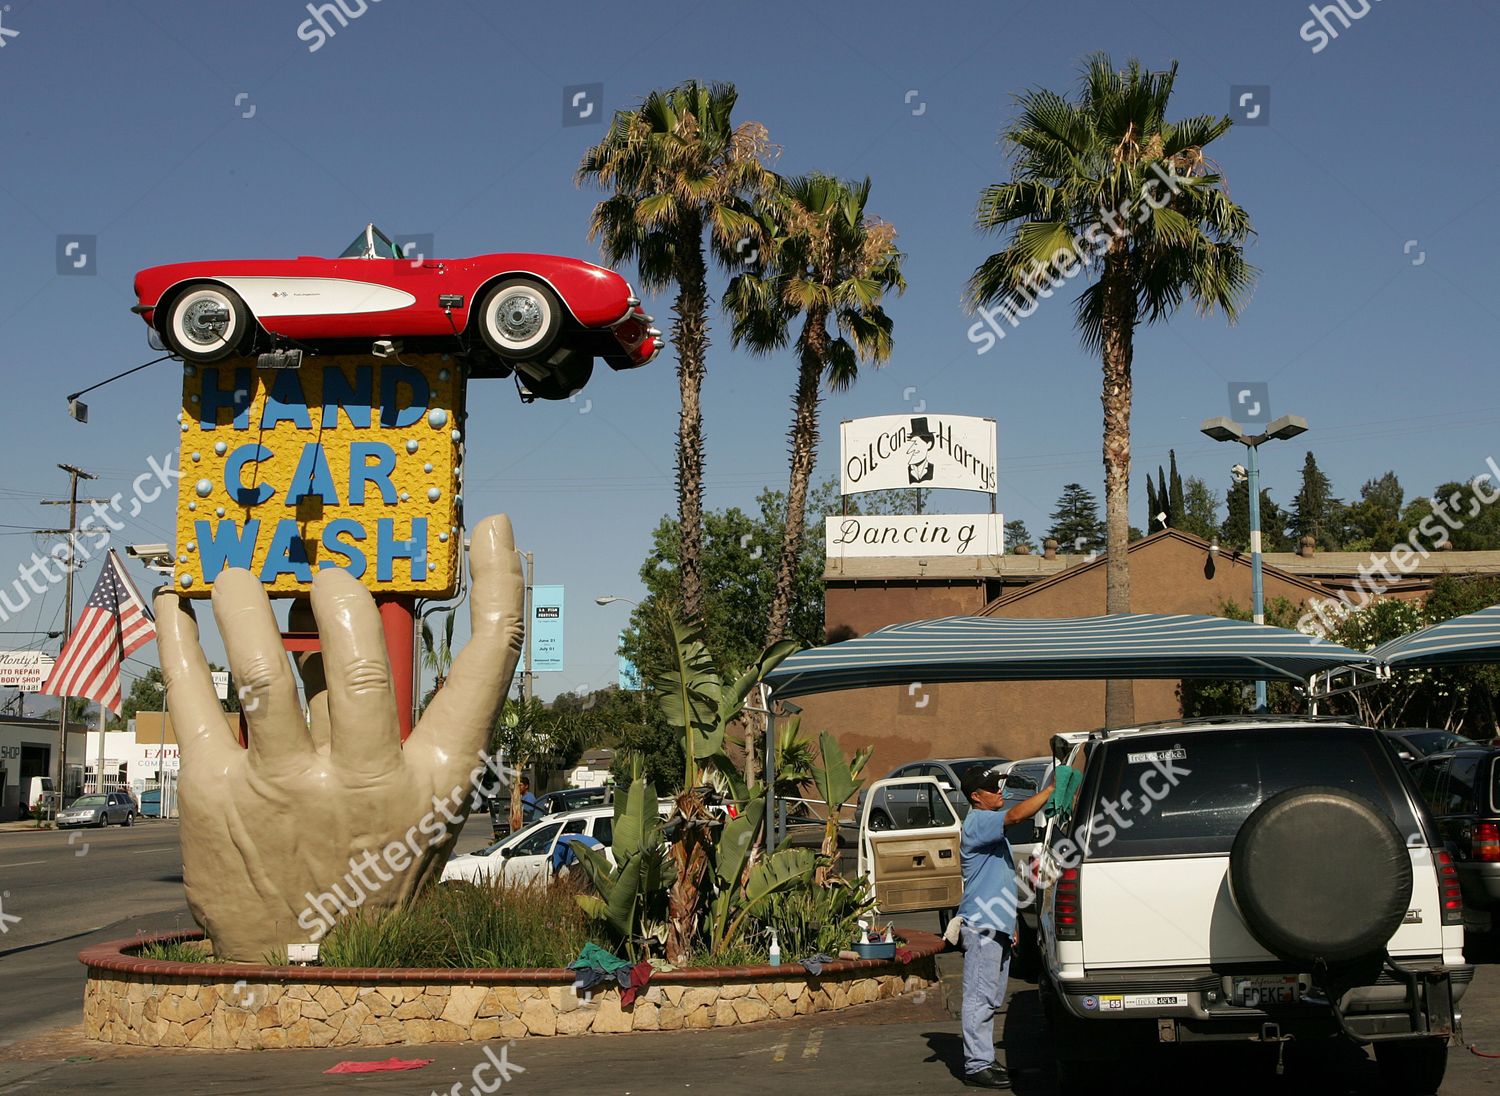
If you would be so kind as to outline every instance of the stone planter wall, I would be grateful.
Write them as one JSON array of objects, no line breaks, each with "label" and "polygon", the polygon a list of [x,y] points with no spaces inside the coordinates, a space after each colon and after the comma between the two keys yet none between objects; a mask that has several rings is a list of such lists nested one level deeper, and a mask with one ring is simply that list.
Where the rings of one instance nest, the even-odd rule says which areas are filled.
[{"label": "stone planter wall", "polygon": [[79,959],[89,968],[84,1011],[86,1036],[101,1041],[145,1046],[220,1049],[394,1045],[526,1037],[724,1027],[844,1008],[929,988],[937,982],[933,959],[943,941],[925,933],[909,933],[912,961],[836,962],[814,977],[798,966],[698,969],[659,974],[630,1007],[621,1008],[618,989],[599,987],[581,999],[573,991],[570,972],[555,970],[407,970],[166,963],[130,955],[144,940],[119,941],[83,951]]}]

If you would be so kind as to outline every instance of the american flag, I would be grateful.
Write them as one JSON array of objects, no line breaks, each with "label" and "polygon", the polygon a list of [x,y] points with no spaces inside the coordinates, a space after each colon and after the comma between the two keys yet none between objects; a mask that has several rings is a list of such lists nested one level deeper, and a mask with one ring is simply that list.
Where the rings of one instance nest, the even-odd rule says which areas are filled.
[{"label": "american flag", "polygon": [[155,638],[155,627],[148,609],[115,551],[110,549],[98,581],[41,691],[48,695],[89,698],[119,715],[122,705],[121,664],[125,658]]}]

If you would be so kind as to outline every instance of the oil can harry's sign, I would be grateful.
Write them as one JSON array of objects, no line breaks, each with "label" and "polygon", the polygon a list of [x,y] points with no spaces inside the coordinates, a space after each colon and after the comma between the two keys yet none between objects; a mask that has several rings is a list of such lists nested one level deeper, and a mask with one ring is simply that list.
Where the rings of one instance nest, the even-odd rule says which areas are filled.
[{"label": "oil can harry's sign", "polygon": [[349,571],[376,592],[446,596],[456,589],[461,517],[460,379],[455,365],[435,357],[415,358],[415,364],[350,357],[310,359],[299,370],[262,370],[235,363],[185,367],[180,487],[174,584],[185,595],[207,596],[217,575],[226,567],[247,568],[257,575],[270,593],[303,594],[318,570],[333,567]]},{"label": "oil can harry's sign", "polygon": [[927,415],[880,416],[841,422],[841,494],[912,487],[963,489],[995,494],[997,483],[996,421],[972,416]]}]

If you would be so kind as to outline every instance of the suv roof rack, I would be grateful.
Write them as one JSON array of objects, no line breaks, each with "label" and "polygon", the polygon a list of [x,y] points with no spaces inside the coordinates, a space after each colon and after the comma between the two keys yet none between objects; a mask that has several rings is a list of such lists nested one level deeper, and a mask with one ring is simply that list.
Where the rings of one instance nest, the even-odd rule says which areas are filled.
[{"label": "suv roof rack", "polygon": [[1107,737],[1113,734],[1128,731],[1132,732],[1163,729],[1247,723],[1287,724],[1326,723],[1365,726],[1352,717],[1327,714],[1309,715],[1305,714],[1289,715],[1270,713],[1241,713],[1165,719],[1119,727],[1104,727],[1087,732],[1090,737]]}]

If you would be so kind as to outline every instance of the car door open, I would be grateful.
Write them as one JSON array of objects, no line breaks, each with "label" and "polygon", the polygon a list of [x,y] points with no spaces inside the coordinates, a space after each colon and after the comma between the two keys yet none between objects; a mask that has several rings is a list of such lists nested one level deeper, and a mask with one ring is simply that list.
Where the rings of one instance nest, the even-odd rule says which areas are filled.
[{"label": "car door open", "polygon": [[[938,780],[931,776],[884,779],[868,788],[860,815],[858,873],[873,885],[878,910],[884,914],[957,907],[963,894],[960,861],[960,823]],[[889,819],[890,828],[870,827],[871,818]]]}]

